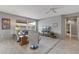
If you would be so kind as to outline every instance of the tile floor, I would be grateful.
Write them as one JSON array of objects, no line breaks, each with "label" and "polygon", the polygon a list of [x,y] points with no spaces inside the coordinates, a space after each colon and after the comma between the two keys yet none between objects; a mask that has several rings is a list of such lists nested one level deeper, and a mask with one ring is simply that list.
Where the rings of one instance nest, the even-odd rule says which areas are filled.
[{"label": "tile floor", "polygon": [[72,38],[71,40],[69,39],[68,38],[63,40],[50,38],[48,37],[41,37],[41,42],[40,40],[39,48],[35,50],[30,49],[29,46],[30,45],[20,46],[16,41],[16,39],[9,38],[7,39],[0,39],[0,54],[73,54],[71,53],[75,54],[74,53],[78,54],[79,52],[79,40]]},{"label": "tile floor", "polygon": [[55,47],[55,48],[50,51],[49,54],[79,54],[79,40],[75,38],[71,38],[70,40],[70,38],[66,38],[66,39],[60,41]]},{"label": "tile floor", "polygon": [[50,49],[53,48],[56,43],[60,41],[59,39],[54,39],[47,37],[41,37],[40,44],[39,43],[39,48],[35,50],[29,48],[29,45],[21,46],[16,42],[16,39],[8,38],[10,39],[0,39],[0,54],[43,54],[44,52],[44,54],[49,52]]}]

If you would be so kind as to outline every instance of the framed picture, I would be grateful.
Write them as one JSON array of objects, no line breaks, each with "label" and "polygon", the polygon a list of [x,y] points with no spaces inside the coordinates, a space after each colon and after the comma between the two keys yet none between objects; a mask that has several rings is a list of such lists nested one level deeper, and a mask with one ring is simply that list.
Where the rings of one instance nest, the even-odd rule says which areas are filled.
[{"label": "framed picture", "polygon": [[53,27],[56,28],[58,27],[58,23],[53,23]]},{"label": "framed picture", "polygon": [[6,29],[4,30],[10,29],[10,19],[8,18],[2,18],[2,28],[3,30]]}]

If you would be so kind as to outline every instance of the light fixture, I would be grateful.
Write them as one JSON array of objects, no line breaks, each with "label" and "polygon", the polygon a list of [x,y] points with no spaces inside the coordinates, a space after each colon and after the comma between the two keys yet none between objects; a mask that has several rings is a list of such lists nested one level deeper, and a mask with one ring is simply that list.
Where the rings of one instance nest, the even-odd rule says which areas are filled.
[{"label": "light fixture", "polygon": [[28,24],[32,25],[35,25],[37,23],[35,22],[33,22]]},{"label": "light fixture", "polygon": [[68,20],[69,25],[70,24],[74,24],[75,22],[72,20]]}]

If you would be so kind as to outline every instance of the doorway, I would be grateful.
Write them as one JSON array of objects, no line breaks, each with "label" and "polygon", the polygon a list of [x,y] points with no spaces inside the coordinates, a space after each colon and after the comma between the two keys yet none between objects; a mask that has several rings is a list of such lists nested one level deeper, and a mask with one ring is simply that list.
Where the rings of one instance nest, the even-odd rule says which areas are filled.
[{"label": "doorway", "polygon": [[66,17],[65,22],[65,32],[66,38],[73,39],[73,38],[78,39],[77,35],[78,37],[77,30],[77,17],[75,16],[73,17]]}]

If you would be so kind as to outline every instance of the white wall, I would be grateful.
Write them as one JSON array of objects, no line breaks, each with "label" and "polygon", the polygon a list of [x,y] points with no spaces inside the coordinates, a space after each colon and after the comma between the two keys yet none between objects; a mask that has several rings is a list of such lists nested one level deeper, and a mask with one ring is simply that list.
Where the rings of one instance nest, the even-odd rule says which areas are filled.
[{"label": "white wall", "polygon": [[66,36],[65,31],[65,16],[61,16],[61,37],[59,38],[64,39],[65,39],[65,34]]},{"label": "white wall", "polygon": [[[46,19],[41,19],[38,23],[38,31],[42,30],[41,29],[41,27],[46,26],[51,26],[51,31],[61,34],[61,16],[53,16],[55,17],[44,18]],[[58,27],[54,27],[55,22],[56,23],[58,24]]]},{"label": "white wall", "polygon": [[77,27],[78,39],[79,41],[79,17],[77,17]]},{"label": "white wall", "polygon": [[[33,20],[31,19],[30,19],[18,16],[5,13],[1,12],[0,13],[0,38],[4,38],[11,37],[12,34],[15,33],[16,20],[20,20],[18,19],[23,20]],[[2,20],[1,19],[3,18],[10,18],[11,20],[11,26],[10,30],[2,30]]]}]

